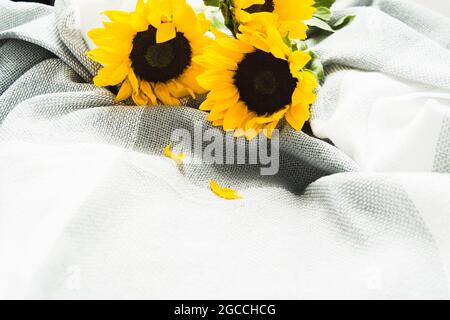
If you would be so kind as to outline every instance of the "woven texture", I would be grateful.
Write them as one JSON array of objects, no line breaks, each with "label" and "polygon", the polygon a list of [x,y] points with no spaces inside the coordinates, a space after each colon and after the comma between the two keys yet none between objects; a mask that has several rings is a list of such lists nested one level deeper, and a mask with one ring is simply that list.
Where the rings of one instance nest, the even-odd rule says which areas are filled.
[{"label": "woven texture", "polygon": [[[56,1],[55,7],[0,0],[0,262],[0,296],[8,298],[253,298],[449,298],[450,235],[449,170],[449,135],[447,95],[450,88],[450,22],[446,19],[400,1],[347,1],[336,15],[357,14],[354,24],[314,45],[324,59],[329,75],[313,108],[312,128],[315,136],[283,127],[280,134],[280,170],[276,176],[261,176],[259,165],[212,165],[188,163],[181,169],[161,155],[174,130],[203,131],[211,128],[204,113],[196,109],[199,101],[187,101],[183,107],[140,107],[114,103],[114,94],[104,88],[97,88],[90,83],[99,66],[84,57],[88,48],[78,20],[80,12],[74,1]],[[401,163],[415,167],[407,173],[396,169],[399,162],[377,152],[381,133],[393,128],[376,126],[376,98],[383,94],[388,98],[381,106],[404,105],[410,96],[419,92],[424,95],[412,98],[416,112],[406,120],[398,118],[398,128],[410,123],[432,123],[434,129],[423,137],[429,148],[426,159]],[[231,202],[216,198],[207,187],[211,178],[239,190],[245,199]],[[361,85],[393,81],[396,85],[365,90],[351,85]],[[224,135],[226,143],[252,148],[252,143]],[[416,140],[413,133],[395,136],[397,142]],[[400,149],[395,154],[411,155],[410,149]]]}]

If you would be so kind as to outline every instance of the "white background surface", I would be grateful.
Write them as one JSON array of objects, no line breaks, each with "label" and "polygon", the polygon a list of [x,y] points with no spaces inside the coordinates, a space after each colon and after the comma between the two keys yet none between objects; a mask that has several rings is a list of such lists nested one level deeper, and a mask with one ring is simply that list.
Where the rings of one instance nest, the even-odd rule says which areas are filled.
[{"label": "white background surface", "polygon": [[[321,213],[313,199],[302,203],[288,190],[266,187],[246,191],[250,205],[218,202],[206,188],[194,187],[181,176],[168,160],[99,143],[71,145],[70,141],[104,141],[103,136],[120,136],[126,129],[126,139],[117,144],[131,146],[136,143],[141,123],[152,128],[137,109],[125,110],[129,116],[121,118],[119,111],[105,107],[89,108],[79,102],[83,108],[61,108],[63,92],[53,96],[41,96],[44,103],[37,106],[38,96],[23,102],[8,116],[6,132],[15,139],[14,148],[3,143],[0,150],[3,155],[1,190],[1,219],[0,282],[10,295],[22,297],[29,292],[46,296],[81,295],[99,298],[99,291],[111,297],[184,298],[263,298],[330,296],[343,297],[360,293],[359,298],[381,294],[395,296],[401,294],[416,298],[429,292],[440,278],[427,258],[430,244],[436,245],[449,266],[448,197],[445,192],[450,188],[446,175],[420,174],[402,174],[400,182],[420,212],[434,238],[423,243],[407,222],[411,215],[397,215],[383,222],[383,214],[370,219],[367,211],[381,202],[384,187],[399,181],[398,175],[389,175],[380,182],[377,175],[337,175],[324,178],[311,191],[330,190],[331,195],[319,199],[326,204],[333,199],[348,199],[355,194],[355,201],[339,202],[334,211]],[[432,79],[449,79],[436,76],[441,62],[448,66],[450,57],[444,53],[446,49],[393,19],[386,19],[386,30],[396,30],[388,37],[377,28],[369,29],[379,14],[371,12],[321,46],[326,57],[351,56],[355,64],[359,62],[358,54],[372,53],[373,61],[390,47],[393,59],[383,59],[379,69],[396,71],[396,75],[420,75],[421,80],[445,85]],[[390,119],[392,114],[413,118],[401,111],[405,104],[393,103],[393,98],[418,90],[411,85],[376,72],[366,73],[350,70],[345,85],[340,86],[340,96],[352,99],[340,102],[340,114],[346,111],[353,123],[362,127],[358,134],[347,135],[355,146],[363,133],[390,123],[379,121],[381,113]],[[429,133],[415,124],[425,124],[434,129],[434,118],[417,117],[413,125],[414,132]],[[368,37],[359,50],[344,51],[359,37]],[[418,114],[429,106],[417,100],[411,109]],[[79,270],[80,292],[70,281]],[[22,136],[42,143],[29,144],[19,143]],[[388,196],[386,202],[391,208],[397,208],[395,198]],[[425,144],[420,139],[407,139],[420,147]],[[417,157],[407,157],[408,164],[417,163]],[[409,58],[404,64],[395,63],[399,57]],[[375,164],[389,164],[385,156]],[[92,0],[84,0],[93,12]],[[386,40],[395,41],[398,46],[389,46]],[[420,57],[430,58],[425,67]],[[402,89],[387,96],[386,92],[398,88]],[[279,203],[285,206],[279,215],[275,209],[280,209]],[[372,145],[385,146],[371,139]],[[422,112],[428,117],[438,113]],[[75,96],[71,91],[65,101]],[[436,105],[430,105],[429,110],[437,110]],[[310,204],[314,212],[305,211]],[[396,187],[394,195],[402,195]],[[347,122],[346,129],[355,127]]]},{"label": "white background surface", "polygon": [[422,5],[432,9],[445,15],[450,17],[450,1],[448,0],[410,0],[419,3]]}]

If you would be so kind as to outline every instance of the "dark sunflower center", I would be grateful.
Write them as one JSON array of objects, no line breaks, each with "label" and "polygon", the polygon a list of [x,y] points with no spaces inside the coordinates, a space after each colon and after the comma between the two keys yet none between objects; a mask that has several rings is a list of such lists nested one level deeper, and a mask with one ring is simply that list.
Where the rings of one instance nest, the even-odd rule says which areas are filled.
[{"label": "dark sunflower center", "polygon": [[148,30],[137,34],[133,41],[133,48],[130,57],[132,62],[132,66],[137,76],[150,82],[164,82],[179,77],[191,65],[192,51],[189,42],[186,38],[183,33],[177,32],[175,38],[169,41],[162,43],[156,43],[156,28],[150,26]]},{"label": "dark sunflower center", "polygon": [[268,70],[264,70],[257,73],[254,79],[254,86],[257,92],[261,94],[262,95],[272,95],[276,90],[278,85],[277,82],[276,78],[273,72]]},{"label": "dark sunflower center", "polygon": [[273,12],[274,10],[274,4],[273,0],[265,0],[265,3],[263,4],[257,4],[253,5],[248,8],[243,11],[245,11],[249,13],[269,12]]},{"label": "dark sunflower center", "polygon": [[259,50],[246,55],[239,65],[234,77],[234,82],[239,92],[241,100],[247,105],[249,109],[255,112],[259,115],[271,114],[292,103],[292,95],[297,85],[297,80],[291,74],[288,61],[276,58],[272,54]]},{"label": "dark sunflower center", "polygon": [[149,46],[145,55],[146,60],[150,66],[163,69],[168,67],[172,62],[175,56],[172,46],[168,43],[164,43],[160,44],[157,44]]}]

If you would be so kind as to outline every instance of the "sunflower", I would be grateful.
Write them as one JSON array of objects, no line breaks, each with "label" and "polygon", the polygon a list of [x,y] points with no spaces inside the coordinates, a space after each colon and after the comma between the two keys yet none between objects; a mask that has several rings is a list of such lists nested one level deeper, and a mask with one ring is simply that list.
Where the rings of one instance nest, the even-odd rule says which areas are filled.
[{"label": "sunflower", "polygon": [[315,90],[318,84],[315,75],[303,69],[311,59],[310,55],[302,51],[293,51],[289,46],[285,44],[272,19],[268,18],[258,29],[241,26],[237,39],[226,36],[219,36],[213,44],[205,49],[205,54],[194,59],[207,70],[197,78],[200,85],[211,91],[199,109],[206,111],[210,111],[208,119],[215,126],[222,126],[225,131],[235,131],[235,136],[245,135],[250,141],[262,131],[271,139],[274,130],[283,118],[296,130],[301,130],[304,124],[310,118],[309,107],[315,100]]},{"label": "sunflower", "polygon": [[292,39],[306,39],[306,31],[308,28],[304,21],[311,19],[315,11],[314,0],[234,0],[235,16],[239,23],[246,25],[251,25],[255,23],[261,23],[261,18],[268,14],[275,14],[278,18],[278,28],[282,35],[283,36],[288,36]]},{"label": "sunflower", "polygon": [[203,53],[204,47],[212,41],[204,36],[210,26],[203,15],[197,15],[185,0],[138,0],[135,12],[109,11],[103,13],[111,20],[104,23],[104,27],[89,31],[89,36],[98,47],[88,52],[88,57],[103,65],[94,79],[94,85],[103,87],[121,85],[115,101],[122,101],[131,97],[137,105],[156,105],[158,100],[165,104],[172,105],[180,105],[180,97],[191,96],[195,98],[197,94],[206,93],[198,84],[195,78],[203,71],[200,65],[194,62],[193,58]]}]

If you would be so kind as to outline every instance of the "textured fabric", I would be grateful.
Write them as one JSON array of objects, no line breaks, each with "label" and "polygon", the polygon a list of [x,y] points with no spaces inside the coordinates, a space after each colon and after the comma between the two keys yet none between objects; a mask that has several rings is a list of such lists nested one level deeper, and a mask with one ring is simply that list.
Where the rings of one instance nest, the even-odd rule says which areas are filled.
[{"label": "textured fabric", "polygon": [[444,173],[450,173],[450,157],[448,156],[450,153],[450,119],[446,118],[443,123],[441,127],[441,132],[439,137],[439,141],[437,147],[435,160],[434,165],[434,171]]},{"label": "textured fabric", "polygon": [[389,1],[385,0],[363,1],[345,1],[337,2],[342,7],[351,6],[337,11],[337,17],[349,14],[357,15],[355,21],[343,30],[317,44],[315,47],[325,62],[329,76],[322,89],[313,116],[312,127],[315,134],[320,137],[329,139],[359,164],[362,170],[382,172],[391,171],[409,172],[413,171],[440,172],[450,173],[441,169],[435,170],[435,159],[439,158],[440,163],[448,163],[450,159],[444,143],[439,143],[440,136],[450,134],[444,124],[450,119],[450,40],[445,34],[450,32],[448,19],[407,1]]},{"label": "textured fabric", "polygon": [[[213,165],[189,163],[179,168],[161,155],[174,130],[203,131],[211,128],[204,113],[195,108],[199,101],[187,101],[183,107],[140,107],[115,103],[113,92],[92,86],[91,80],[99,66],[87,60],[82,11],[71,0],[57,1],[55,8],[0,0],[0,259],[0,296],[7,298],[304,298],[449,298],[450,226],[448,123],[448,91],[450,87],[449,20],[400,1],[352,1],[343,5],[337,16],[355,12],[358,17],[352,25],[314,45],[323,57],[329,74],[313,109],[312,128],[315,136],[283,127],[280,136],[280,172],[274,176],[261,176],[260,165]],[[231,202],[216,198],[208,188],[210,178],[239,190],[245,199]],[[394,135],[399,147],[391,146],[400,161],[378,153],[386,139],[385,132]],[[226,135],[226,143],[252,148],[252,143]],[[423,134],[419,144],[415,144],[418,132]],[[419,160],[414,161],[415,152],[424,156]],[[402,112],[394,112],[398,104]]]}]

